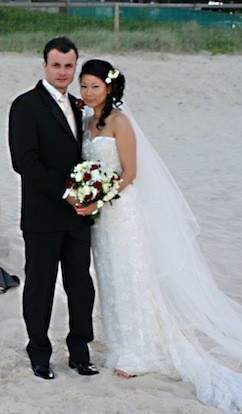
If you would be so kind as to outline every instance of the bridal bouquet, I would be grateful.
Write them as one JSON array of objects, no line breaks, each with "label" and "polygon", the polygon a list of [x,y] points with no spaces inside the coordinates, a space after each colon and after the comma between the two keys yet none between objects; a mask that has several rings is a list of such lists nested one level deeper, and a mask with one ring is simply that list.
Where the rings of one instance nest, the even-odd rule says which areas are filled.
[{"label": "bridal bouquet", "polygon": [[[102,162],[84,161],[74,167],[70,175],[70,179],[67,185],[71,188],[70,195],[76,197],[83,206],[87,206],[93,202],[97,202],[97,208],[102,207],[105,202],[110,201],[115,198],[119,198],[118,191],[122,179],[120,178],[119,174]],[[95,213],[94,211],[94,215],[97,216]]]}]

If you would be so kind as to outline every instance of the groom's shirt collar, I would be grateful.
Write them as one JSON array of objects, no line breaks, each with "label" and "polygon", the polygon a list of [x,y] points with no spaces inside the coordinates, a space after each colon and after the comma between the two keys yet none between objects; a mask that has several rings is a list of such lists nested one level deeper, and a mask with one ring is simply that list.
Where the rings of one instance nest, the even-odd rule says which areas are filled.
[{"label": "groom's shirt collar", "polygon": [[[45,88],[58,103],[59,101],[59,100],[63,95],[64,94],[62,94],[55,88],[45,79],[44,80],[43,78],[42,83]],[[67,91],[64,95],[65,96],[68,98],[68,94]]]}]

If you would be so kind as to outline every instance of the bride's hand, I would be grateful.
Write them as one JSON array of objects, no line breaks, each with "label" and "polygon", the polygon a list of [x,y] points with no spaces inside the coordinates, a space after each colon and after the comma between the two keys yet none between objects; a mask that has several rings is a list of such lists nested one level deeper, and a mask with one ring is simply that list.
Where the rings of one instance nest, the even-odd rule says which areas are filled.
[{"label": "bride's hand", "polygon": [[91,203],[91,204],[85,207],[77,206],[75,208],[77,214],[80,215],[84,216],[91,215],[97,210],[97,203],[95,202],[96,203]]}]

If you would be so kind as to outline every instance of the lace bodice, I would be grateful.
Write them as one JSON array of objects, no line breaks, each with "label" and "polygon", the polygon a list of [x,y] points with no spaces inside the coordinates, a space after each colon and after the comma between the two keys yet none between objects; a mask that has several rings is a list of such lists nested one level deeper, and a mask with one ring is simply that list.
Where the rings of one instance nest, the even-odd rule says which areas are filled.
[{"label": "lace bodice", "polygon": [[112,167],[116,171],[120,174],[122,172],[122,168],[120,162],[116,145],[116,140],[112,137],[102,136],[98,136],[89,141],[90,131],[86,131],[84,135],[83,146],[83,158],[90,160],[99,161],[104,162]]}]

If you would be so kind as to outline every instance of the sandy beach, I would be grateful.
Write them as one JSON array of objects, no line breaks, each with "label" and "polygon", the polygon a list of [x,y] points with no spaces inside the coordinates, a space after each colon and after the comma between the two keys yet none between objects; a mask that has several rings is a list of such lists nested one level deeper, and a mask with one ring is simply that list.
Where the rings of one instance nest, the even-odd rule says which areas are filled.
[{"label": "sandy beach", "polygon": [[[229,56],[201,54],[195,56],[148,53],[142,55],[98,56],[109,60],[126,75],[127,84],[125,98],[136,119],[168,167],[181,189],[201,227],[199,243],[218,285],[236,300],[242,303],[242,162],[242,61],[240,56]],[[8,113],[12,100],[21,93],[35,86],[37,80],[43,77],[41,56],[28,54],[0,53],[2,65],[1,80],[0,125],[0,266],[12,274],[17,274],[21,280],[21,286],[10,290],[0,296],[0,414],[140,414],[215,414],[223,411],[205,406],[196,400],[193,384],[173,381],[159,374],[147,374],[128,381],[113,377],[111,369],[102,368],[104,349],[97,296],[94,315],[95,340],[91,345],[92,360],[100,369],[100,375],[91,378],[79,376],[68,367],[68,358],[65,342],[67,327],[67,307],[60,277],[58,281],[50,330],[50,337],[53,343],[52,365],[56,373],[56,379],[50,382],[34,377],[25,352],[27,337],[22,317],[21,301],[24,278],[24,247],[19,227],[20,213],[20,179],[11,167],[7,140]],[[94,56],[80,52],[77,74],[83,61]],[[79,96],[77,76],[70,90],[74,95]]]}]

